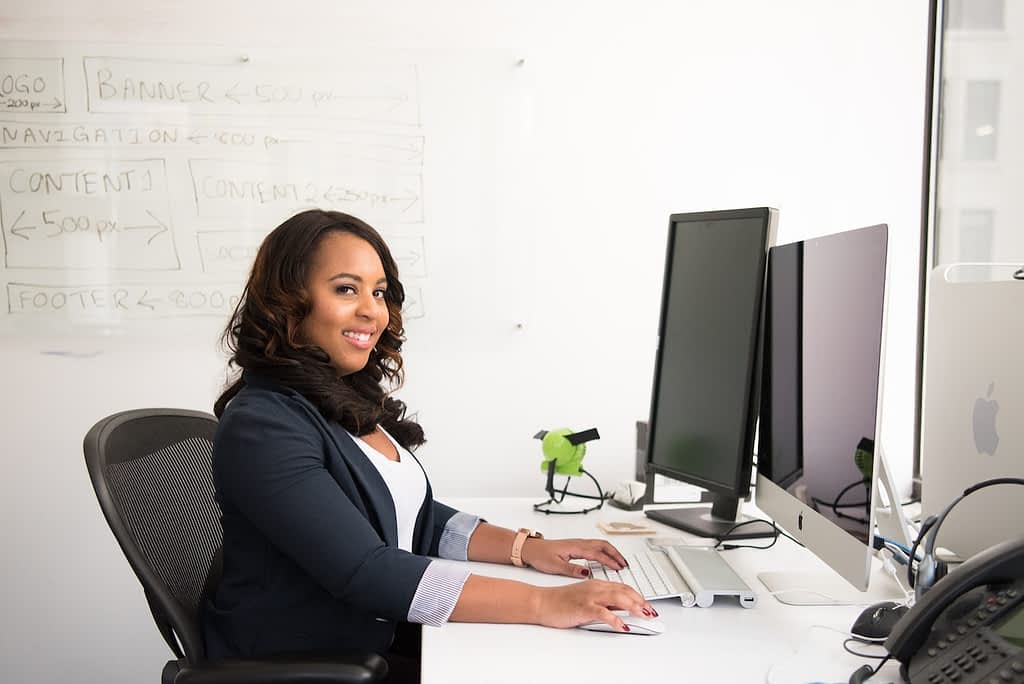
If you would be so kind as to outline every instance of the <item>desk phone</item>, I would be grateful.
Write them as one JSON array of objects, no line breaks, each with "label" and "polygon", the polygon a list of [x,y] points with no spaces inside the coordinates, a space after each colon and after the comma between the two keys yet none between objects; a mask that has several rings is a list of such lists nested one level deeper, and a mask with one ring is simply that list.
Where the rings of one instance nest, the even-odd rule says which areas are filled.
[{"label": "desk phone", "polygon": [[897,623],[885,644],[891,655],[902,663],[901,670],[905,679],[913,684],[993,682],[1001,684],[1024,684],[1024,537],[996,545],[970,559],[941,580]]}]

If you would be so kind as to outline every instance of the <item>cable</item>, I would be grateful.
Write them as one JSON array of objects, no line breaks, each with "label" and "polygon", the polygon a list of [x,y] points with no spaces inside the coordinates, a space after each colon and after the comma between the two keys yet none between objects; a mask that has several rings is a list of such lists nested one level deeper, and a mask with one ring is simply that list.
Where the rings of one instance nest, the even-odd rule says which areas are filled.
[{"label": "cable", "polygon": [[860,502],[840,505],[840,501],[847,492],[858,486],[868,487],[868,480],[860,479],[843,488],[836,496],[831,503],[812,496],[811,501],[815,504],[829,507],[837,518],[847,519],[866,525],[869,521],[859,517],[849,515],[840,511],[839,508],[867,508],[869,504],[867,500]]},{"label": "cable", "polygon": [[848,680],[849,684],[860,684],[876,674],[881,668],[891,657],[891,655],[886,655],[879,663],[876,667],[872,668],[870,665],[864,665],[853,673]]},{"label": "cable", "polygon": [[[865,643],[865,641],[857,637],[851,637],[844,640],[842,646],[846,652],[858,657],[869,659],[875,659],[880,660],[888,657],[888,655],[868,654],[852,650],[849,646],[849,642]],[[879,644],[874,644],[881,646],[880,642]]]},{"label": "cable", "polygon": [[887,545],[896,547],[906,555],[909,556],[911,553],[911,549],[898,541],[888,538],[876,533],[874,537],[877,542]]},{"label": "cable", "polygon": [[905,587],[901,579],[899,570],[896,566],[895,558],[892,550],[887,547],[878,551],[878,555],[882,561],[883,569],[895,580],[908,602],[908,605],[912,605],[912,600],[914,593],[912,589]]},{"label": "cable", "polygon": [[779,536],[776,530],[776,534],[772,537],[772,541],[765,545],[739,544],[724,544],[720,541],[714,548],[724,551],[745,548],[760,550],[768,549],[772,547],[777,543]]},{"label": "cable", "polygon": [[[855,639],[855,635],[846,630],[823,624],[814,624],[809,626],[792,641],[799,645],[791,651],[793,656],[790,660],[803,662],[808,660],[808,656],[801,656],[802,652],[808,649],[811,633],[816,630],[825,630],[842,635],[849,640]],[[807,681],[811,682],[830,681],[839,681],[840,675],[827,675],[824,679],[819,676],[812,676],[801,673],[796,675],[788,671],[785,678],[779,681]],[[770,684],[776,681],[775,676],[781,662],[774,662],[765,673],[765,683]],[[817,670],[827,670],[827,666],[836,664],[833,658],[812,663]],[[874,639],[862,639],[865,644],[875,643],[881,645],[885,637]],[[853,655],[867,657],[885,657],[883,656],[872,656],[851,652],[844,644],[843,648]],[[876,672],[871,666],[866,665],[866,672]],[[816,671],[815,675],[823,674]],[[863,679],[857,681],[862,683]]]},{"label": "cable", "polygon": [[887,544],[883,547],[893,554],[893,560],[901,565],[906,565],[911,561],[909,556],[900,546]]},{"label": "cable", "polygon": [[[804,544],[778,527],[774,521],[759,518],[755,518],[734,524],[724,533],[717,536],[718,542],[713,548],[724,550],[729,550],[741,548],[762,549],[770,548],[776,544],[780,535],[789,539],[799,546],[804,547]],[[735,530],[742,526],[761,522],[765,524],[771,525],[773,529],[773,539],[771,543],[763,546],[743,544],[728,544],[723,541]]]},{"label": "cable", "polygon": [[805,546],[804,544],[792,536],[785,532],[781,528],[777,528],[777,533],[789,539],[801,547]]},{"label": "cable", "polygon": [[[770,548],[775,545],[778,539],[780,531],[776,524],[772,521],[756,518],[736,523],[731,526],[727,531],[720,535],[717,535],[719,541],[712,548],[726,550],[730,550],[740,548],[748,548],[761,550]],[[736,544],[728,544],[723,542],[737,529],[755,523],[761,523],[771,525],[773,532],[772,541],[766,545]]]}]

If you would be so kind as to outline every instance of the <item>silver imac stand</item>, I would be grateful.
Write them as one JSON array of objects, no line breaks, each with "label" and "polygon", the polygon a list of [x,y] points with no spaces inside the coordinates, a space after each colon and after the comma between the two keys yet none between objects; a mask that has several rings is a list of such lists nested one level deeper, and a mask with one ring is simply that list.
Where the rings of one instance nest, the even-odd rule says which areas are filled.
[{"label": "silver imac stand", "polygon": [[[881,573],[882,581],[870,581],[865,591],[860,590],[830,569],[817,572],[796,573],[784,571],[758,573],[758,579],[779,602],[790,605],[806,606],[817,605],[864,605],[885,600],[902,601],[906,600],[906,593],[896,580],[878,569],[881,561],[868,557],[867,561],[871,562],[871,573],[876,579]],[[876,533],[887,539],[910,548],[913,542],[912,532],[903,513],[884,451],[879,444],[877,457],[874,461],[878,471],[873,472],[872,497],[873,537]]]},{"label": "silver imac stand", "polygon": [[888,465],[884,450],[879,444],[878,466],[879,472],[874,479],[878,496],[874,501],[875,533],[898,544],[911,549],[916,536],[903,513],[903,509],[896,491],[895,483]]}]

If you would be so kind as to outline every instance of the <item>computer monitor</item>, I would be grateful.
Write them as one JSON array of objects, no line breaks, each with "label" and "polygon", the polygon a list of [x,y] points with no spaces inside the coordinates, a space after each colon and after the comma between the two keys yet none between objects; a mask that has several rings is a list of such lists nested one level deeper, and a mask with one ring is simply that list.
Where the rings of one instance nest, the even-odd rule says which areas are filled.
[{"label": "computer monitor", "polygon": [[[886,293],[887,225],[878,225],[774,247],[769,251],[756,487],[756,506],[860,591],[867,590],[870,572],[875,511],[880,502],[876,482],[883,472],[883,458],[877,445]],[[806,590],[804,597],[776,595],[786,603],[828,603],[844,585],[825,572],[816,577],[764,572],[760,577],[772,592]]]},{"label": "computer monitor", "polygon": [[679,214],[670,217],[652,398],[648,427],[647,460],[648,501],[654,501],[654,475],[661,475],[707,489],[713,506],[645,510],[648,517],[700,536],[740,538],[764,536],[771,527],[761,524],[737,528],[739,502],[749,495],[758,400],[757,396],[765,273],[768,246],[774,242],[778,211],[769,207]]}]

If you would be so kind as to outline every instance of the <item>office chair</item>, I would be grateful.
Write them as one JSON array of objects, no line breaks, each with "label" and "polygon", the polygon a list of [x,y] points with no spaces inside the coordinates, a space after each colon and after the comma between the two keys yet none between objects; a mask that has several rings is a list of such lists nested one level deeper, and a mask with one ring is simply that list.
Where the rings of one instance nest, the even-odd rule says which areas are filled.
[{"label": "office chair", "polygon": [[140,409],[121,412],[102,419],[90,429],[84,440],[85,462],[101,508],[110,527],[141,584],[156,625],[176,657],[163,667],[161,684],[360,684],[383,680],[387,672],[387,662],[378,654],[356,651],[333,654],[329,660],[318,657],[251,659],[207,661],[200,622],[201,608],[220,580],[222,536],[221,513],[215,500],[211,466],[212,445],[218,420],[208,413],[176,409]]}]

